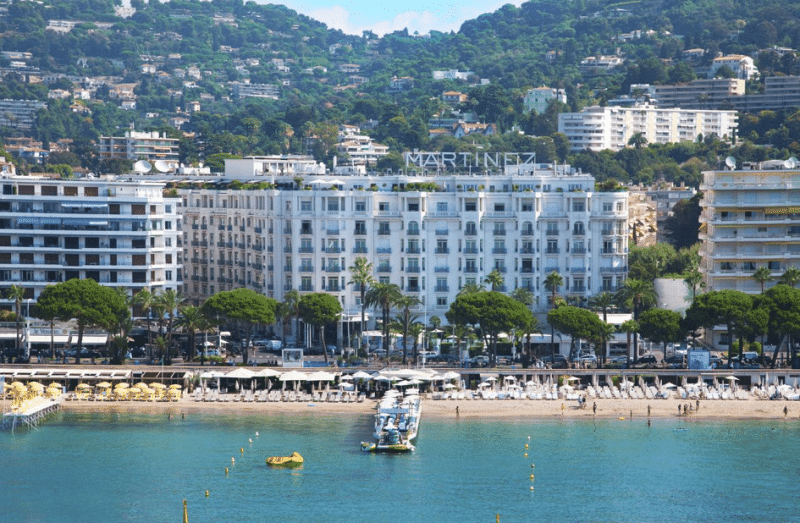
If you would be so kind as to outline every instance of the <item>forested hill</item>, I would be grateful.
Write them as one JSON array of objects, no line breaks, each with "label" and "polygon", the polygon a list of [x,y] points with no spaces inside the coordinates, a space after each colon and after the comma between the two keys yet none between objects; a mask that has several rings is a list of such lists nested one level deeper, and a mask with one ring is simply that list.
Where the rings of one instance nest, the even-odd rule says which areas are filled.
[{"label": "forested hill", "polygon": [[[526,89],[544,85],[564,88],[572,111],[625,94],[632,83],[682,83],[704,74],[703,70],[718,53],[752,55],[763,74],[800,74],[800,59],[771,47],[800,49],[800,3],[789,0],[650,0],[619,2],[604,0],[531,0],[518,7],[508,5],[464,23],[458,32],[415,35],[402,30],[380,38],[370,32],[355,36],[342,33],[285,7],[232,0],[148,2],[133,0],[134,14],[125,13],[108,0],[44,0],[40,2],[14,2],[0,9],[0,67],[50,79],[48,85],[24,83],[21,75],[7,74],[0,86],[0,98],[47,99],[50,109],[40,114],[29,134],[46,142],[66,137],[85,147],[100,134],[119,133],[119,129],[168,129],[168,119],[180,114],[189,119],[181,129],[195,134],[182,151],[184,161],[219,153],[250,154],[303,151],[302,136],[330,137],[330,126],[374,120],[369,133],[397,153],[405,149],[429,147],[456,148],[447,138],[431,143],[428,120],[446,112],[441,93],[451,90],[466,93],[469,100],[457,109],[473,112],[484,123],[495,123],[501,133],[516,127],[530,136],[552,137],[558,110],[537,116],[524,112],[522,99]],[[87,110],[78,111],[66,100],[48,100],[49,91],[74,89],[76,78],[111,78],[113,83],[134,85],[136,110],[122,110],[119,93],[106,86],[92,93],[92,99],[80,102]],[[748,118],[738,136],[777,146],[778,154],[792,144],[792,129],[784,127],[782,143],[765,134],[785,125],[784,115]],[[278,100],[237,98],[234,92],[237,81],[278,86]],[[601,70],[580,66],[588,56],[614,55],[622,62],[617,67]],[[433,80],[433,70],[469,72],[465,80]],[[610,170],[594,161],[593,168],[598,174],[628,170],[628,166]],[[329,146],[314,153],[328,161],[332,158]],[[187,106],[198,100],[203,111],[188,114]],[[0,137],[21,134],[18,130],[3,128]],[[683,51],[701,49],[691,62]],[[539,158],[555,158],[552,146]],[[749,82],[748,91],[760,90],[759,82]]]}]

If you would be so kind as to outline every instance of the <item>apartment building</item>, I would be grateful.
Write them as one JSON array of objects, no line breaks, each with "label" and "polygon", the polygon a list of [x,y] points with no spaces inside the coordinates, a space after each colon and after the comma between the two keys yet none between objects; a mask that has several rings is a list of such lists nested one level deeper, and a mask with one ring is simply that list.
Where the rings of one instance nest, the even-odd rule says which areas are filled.
[{"label": "apartment building", "polygon": [[722,66],[729,68],[739,79],[748,80],[752,78],[758,74],[758,70],[755,66],[752,58],[744,55],[727,55],[714,58],[708,72],[708,78],[713,78]]},{"label": "apartment building", "polygon": [[182,241],[179,199],[163,197],[164,184],[150,181],[119,180],[112,177],[65,180],[40,177],[3,175],[0,179],[2,194],[0,200],[0,300],[6,300],[6,290],[12,285],[23,286],[27,299],[36,299],[45,286],[75,278],[89,278],[107,286],[124,288],[131,294],[145,288],[154,292],[166,289],[180,289],[182,285]]},{"label": "apartment building", "polygon": [[523,100],[524,106],[526,112],[534,111],[538,114],[543,114],[549,105],[554,99],[566,105],[567,101],[566,92],[562,89],[555,89],[548,87],[541,87],[532,89],[526,92]]},{"label": "apartment building", "polygon": [[[701,267],[708,290],[722,290],[731,289],[753,294],[761,293],[761,285],[751,277],[758,268],[767,267],[776,281],[790,267],[800,268],[800,169],[793,160],[786,163],[778,161],[746,165],[737,170],[703,172],[704,180],[699,190],[705,195],[701,201],[702,212],[700,217]],[[713,332],[714,342],[726,340],[724,328],[715,328]],[[776,283],[766,283],[765,289]]]},{"label": "apartment building", "polygon": [[4,99],[0,101],[0,127],[6,127],[24,130],[32,127],[36,112],[41,109],[47,109],[47,103],[35,100],[18,100]]},{"label": "apartment building", "polygon": [[641,105],[633,107],[604,107],[596,106],[588,107],[577,113],[560,113],[558,123],[558,130],[569,138],[571,151],[576,152],[588,149],[597,151],[605,149],[619,150],[627,146],[629,139],[639,132],[646,138],[648,143],[674,143],[682,141],[694,141],[699,136],[713,135],[723,138],[732,137],[738,122],[736,111],[696,110],[688,110],[677,108],[662,108],[649,105]]},{"label": "apartment building", "polygon": [[198,303],[217,291],[246,286],[281,301],[288,290],[331,293],[342,302],[346,322],[360,319],[360,293],[350,284],[349,268],[360,256],[372,263],[375,280],[399,285],[404,293],[416,295],[423,303],[413,311],[421,317],[443,316],[461,288],[468,283],[481,283],[488,274],[496,269],[506,281],[500,291],[509,292],[521,287],[534,293],[534,308],[545,311],[550,294],[543,286],[544,277],[557,270],[566,281],[558,293],[582,300],[600,292],[617,290],[627,276],[628,192],[595,193],[593,177],[568,167],[542,164],[524,174],[415,176],[387,175],[316,176],[304,181],[305,190],[292,190],[292,177],[274,177],[275,188],[257,189],[235,184],[241,188],[187,188],[179,190],[183,200],[186,272],[184,293]]},{"label": "apartment building", "polygon": [[136,160],[143,159],[150,162],[163,161],[171,168],[176,168],[179,164],[179,140],[167,137],[166,133],[126,131],[123,137],[100,136],[96,146],[100,159],[121,159]]}]

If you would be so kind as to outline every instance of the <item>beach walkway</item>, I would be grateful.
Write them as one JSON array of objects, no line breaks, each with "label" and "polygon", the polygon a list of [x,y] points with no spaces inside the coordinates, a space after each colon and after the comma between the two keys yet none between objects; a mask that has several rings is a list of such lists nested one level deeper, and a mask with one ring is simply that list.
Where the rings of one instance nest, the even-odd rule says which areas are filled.
[{"label": "beach walkway", "polygon": [[18,427],[36,428],[41,420],[49,414],[58,410],[61,405],[61,398],[52,398],[36,397],[25,401],[20,405],[9,408],[7,412],[3,412],[2,421],[2,429],[9,429],[13,432]]}]

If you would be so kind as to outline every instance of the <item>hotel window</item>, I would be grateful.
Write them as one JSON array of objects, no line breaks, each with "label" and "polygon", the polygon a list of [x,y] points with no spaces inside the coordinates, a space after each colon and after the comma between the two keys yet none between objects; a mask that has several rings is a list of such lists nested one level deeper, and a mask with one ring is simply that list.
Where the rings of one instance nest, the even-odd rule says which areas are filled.
[{"label": "hotel window", "polygon": [[468,212],[473,211],[477,211],[477,200],[466,200],[464,204],[464,210]]},{"label": "hotel window", "polygon": [[355,204],[355,211],[358,212],[366,212],[366,202],[364,201],[356,201]]},{"label": "hotel window", "polygon": [[389,203],[387,202],[379,202],[378,205],[378,210],[381,211],[389,211]]},{"label": "hotel window", "polygon": [[437,202],[437,212],[446,212],[447,210],[447,203],[445,202]]},{"label": "hotel window", "polygon": [[311,200],[302,200],[300,203],[300,210],[303,211],[311,211],[312,209],[312,204]]}]

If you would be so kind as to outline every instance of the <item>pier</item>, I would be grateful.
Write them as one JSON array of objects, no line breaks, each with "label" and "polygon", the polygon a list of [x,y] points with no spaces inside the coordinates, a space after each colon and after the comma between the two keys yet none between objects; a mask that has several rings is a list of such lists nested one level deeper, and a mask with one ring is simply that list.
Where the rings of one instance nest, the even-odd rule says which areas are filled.
[{"label": "pier", "polygon": [[3,412],[1,428],[5,430],[10,429],[13,433],[17,426],[36,429],[40,421],[44,419],[47,415],[60,409],[61,403],[61,398],[46,398],[38,397],[31,400],[24,401],[21,405],[13,405]]}]

